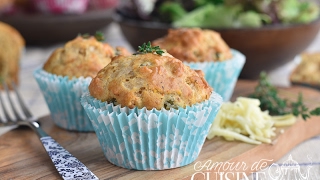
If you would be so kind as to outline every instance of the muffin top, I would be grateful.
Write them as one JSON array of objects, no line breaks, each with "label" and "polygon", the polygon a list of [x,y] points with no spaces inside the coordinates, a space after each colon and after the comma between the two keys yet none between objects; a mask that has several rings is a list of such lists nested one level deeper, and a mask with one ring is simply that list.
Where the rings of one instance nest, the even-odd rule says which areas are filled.
[{"label": "muffin top", "polygon": [[[20,51],[24,48],[25,44],[25,40],[24,39],[17,29],[6,23],[0,21],[0,37],[1,39],[0,48],[1,46],[0,51],[1,54],[5,54],[10,53],[10,50],[14,49],[18,49],[18,51]],[[20,53],[16,53],[15,51],[15,55],[20,55]],[[7,47],[9,48],[4,48]]]},{"label": "muffin top", "polygon": [[202,71],[196,71],[191,69],[179,60],[166,53],[161,55],[154,53],[146,53],[144,54],[136,54],[129,56],[118,56],[113,58],[111,63],[100,71],[97,75],[91,82],[89,86],[90,95],[102,101],[106,101],[110,103],[118,104],[124,107],[134,108],[135,107],[141,108],[145,107],[149,110],[154,108],[159,110],[162,108],[166,109],[190,106],[203,101],[209,99],[213,89],[208,84],[204,78],[204,75]]},{"label": "muffin top", "polygon": [[11,87],[10,85],[12,81],[18,84],[19,80],[20,64],[20,60],[23,50],[25,46],[25,41],[21,34],[13,27],[10,25],[3,22],[0,22],[0,89],[1,87],[2,81],[6,81],[8,83],[9,87]]},{"label": "muffin top", "polygon": [[313,85],[318,86],[320,86],[320,78],[319,80],[320,74],[320,54],[319,52],[316,52],[312,53],[305,53],[301,54],[301,61],[298,66],[295,67],[290,76],[290,81],[294,83],[301,83]]},{"label": "muffin top", "polygon": [[54,51],[44,65],[43,69],[48,72],[54,74],[64,76],[68,76],[70,80],[73,77],[95,77],[98,71],[110,63],[112,57],[119,55],[127,55],[131,54],[124,48],[120,47],[112,48],[109,44],[98,41],[94,36],[87,37],[79,36],[74,39],[66,43],[64,47],[58,48]]},{"label": "muffin top", "polygon": [[178,29],[169,29],[167,35],[161,38],[157,39],[152,42],[152,45],[159,46],[164,49],[173,56],[183,61],[190,62],[223,61],[231,58],[232,56],[231,50],[221,37],[219,33],[211,30],[203,30],[199,28],[180,28]]}]

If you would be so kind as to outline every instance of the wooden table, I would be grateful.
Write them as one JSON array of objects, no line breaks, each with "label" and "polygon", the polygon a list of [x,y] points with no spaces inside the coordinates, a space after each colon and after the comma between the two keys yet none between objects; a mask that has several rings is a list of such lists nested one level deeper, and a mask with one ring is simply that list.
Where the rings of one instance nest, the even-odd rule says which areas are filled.
[{"label": "wooden table", "polygon": [[[81,161],[101,179],[191,179],[194,174],[194,179],[204,179],[202,172],[207,172],[212,173],[217,170],[209,170],[203,169],[200,174],[195,172],[194,165],[197,163],[204,163],[211,159],[214,162],[244,162],[250,167],[256,162],[262,159],[273,159],[268,164],[276,162],[291,149],[301,142],[314,136],[320,134],[320,117],[313,117],[307,121],[298,120],[297,123],[290,127],[284,128],[284,133],[278,133],[272,144],[252,145],[240,142],[228,142],[218,138],[206,141],[198,158],[194,163],[181,168],[159,171],[140,171],[130,170],[118,167],[108,162],[104,156],[97,139],[95,133],[82,133],[66,131],[54,125],[48,116],[39,119],[43,129],[66,149]],[[22,179],[26,180],[41,179],[61,179],[43,148],[38,138],[34,132],[28,128],[23,127],[11,131],[1,136],[0,137],[0,179]],[[309,107],[319,106],[320,98],[320,92],[312,89],[298,87],[281,89],[281,94],[291,99],[296,99],[299,92],[303,92],[304,98]],[[253,91],[255,83],[247,81],[239,81],[236,86],[233,98],[240,96],[244,96]],[[255,171],[249,168],[243,173],[249,174]]]}]

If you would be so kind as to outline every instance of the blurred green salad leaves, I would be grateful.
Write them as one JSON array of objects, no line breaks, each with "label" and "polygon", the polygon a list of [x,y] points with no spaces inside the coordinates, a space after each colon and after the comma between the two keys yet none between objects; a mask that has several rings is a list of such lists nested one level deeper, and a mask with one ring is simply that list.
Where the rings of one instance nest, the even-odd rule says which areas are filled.
[{"label": "blurred green salad leaves", "polygon": [[207,4],[207,5],[199,7],[193,10],[186,14],[178,20],[173,20],[172,23],[175,27],[205,27],[218,28],[222,27],[226,28],[241,27],[259,27],[263,25],[263,22],[267,23],[271,23],[271,18],[265,14],[255,12],[251,10],[249,11],[244,11],[242,5],[237,5],[229,6],[221,5]]},{"label": "blurred green salad leaves", "polygon": [[267,0],[188,0],[183,1],[181,0],[159,0],[155,7],[155,13],[151,15],[159,16],[160,21],[171,23],[176,27],[191,27],[224,28],[255,27],[260,27],[267,24],[275,24],[280,23],[284,24],[303,23],[311,22],[319,17],[319,4],[309,0]]},{"label": "blurred green salad leaves", "polygon": [[167,16],[167,18],[171,21],[175,21],[180,19],[184,17],[187,13],[187,11],[182,7],[180,3],[176,2],[163,2],[165,3],[161,4],[159,11],[163,16]]}]

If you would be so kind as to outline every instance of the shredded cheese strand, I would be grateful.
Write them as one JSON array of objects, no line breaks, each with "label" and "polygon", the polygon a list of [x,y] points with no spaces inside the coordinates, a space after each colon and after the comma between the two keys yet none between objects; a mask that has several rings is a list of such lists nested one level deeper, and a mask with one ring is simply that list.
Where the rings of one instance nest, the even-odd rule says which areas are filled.
[{"label": "shredded cheese strand", "polygon": [[270,143],[272,142],[271,138],[276,135],[275,131],[276,127],[293,125],[296,121],[296,117],[292,114],[285,115],[281,116],[270,116],[268,111],[262,111],[259,106],[261,102],[257,99],[242,97],[238,97],[234,103],[228,102],[224,103],[221,107],[211,127],[207,136],[208,139],[212,139],[216,136],[220,136],[224,138],[229,141],[237,140],[252,144]]}]

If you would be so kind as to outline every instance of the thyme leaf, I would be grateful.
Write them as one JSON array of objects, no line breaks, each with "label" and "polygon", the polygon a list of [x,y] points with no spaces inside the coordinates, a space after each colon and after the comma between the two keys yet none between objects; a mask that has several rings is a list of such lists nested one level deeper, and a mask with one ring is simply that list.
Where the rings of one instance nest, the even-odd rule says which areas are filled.
[{"label": "thyme leaf", "polygon": [[136,54],[135,52],[135,55],[138,54],[155,53],[154,52],[159,55],[161,55],[165,52],[158,46],[151,46],[151,42],[149,41],[148,43],[144,43],[140,46],[138,46],[138,50]]},{"label": "thyme leaf", "polygon": [[[97,41],[101,41],[101,42],[105,40],[104,34],[102,32],[98,31],[97,31],[94,36]],[[86,34],[80,34],[78,35],[85,39],[87,39],[91,37],[92,36],[88,33],[84,33]]]},{"label": "thyme leaf", "polygon": [[86,34],[81,34],[77,35],[80,36],[85,39],[91,38],[89,37],[92,36],[88,33],[84,33]]},{"label": "thyme leaf", "polygon": [[259,99],[261,103],[260,108],[264,110],[268,110],[271,115],[281,115],[290,114],[290,113],[297,117],[300,116],[305,120],[309,118],[310,118],[311,115],[320,115],[320,107],[313,109],[315,110],[309,111],[309,110],[307,106],[303,103],[303,97],[301,93],[300,92],[296,102],[290,102],[286,99],[282,98],[278,95],[278,91],[277,88],[270,83],[265,72],[261,72],[260,74],[260,78],[254,92],[253,93],[249,95],[249,97]]},{"label": "thyme leaf", "polygon": [[104,41],[105,39],[104,34],[102,32],[98,31],[97,31],[94,36],[95,37],[97,41]]},{"label": "thyme leaf", "polygon": [[311,111],[310,112],[311,115],[315,115],[319,116],[320,114],[320,107],[318,107],[316,108]]}]

